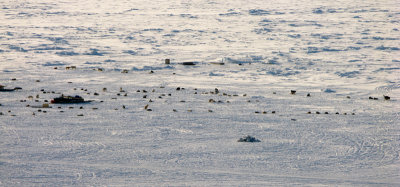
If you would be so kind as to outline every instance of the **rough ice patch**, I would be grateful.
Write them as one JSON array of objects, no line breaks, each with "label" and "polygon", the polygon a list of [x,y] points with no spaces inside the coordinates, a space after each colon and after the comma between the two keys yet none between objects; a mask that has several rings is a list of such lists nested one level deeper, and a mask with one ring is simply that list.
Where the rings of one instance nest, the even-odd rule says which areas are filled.
[{"label": "rough ice patch", "polygon": [[262,15],[267,15],[271,14],[271,12],[267,10],[259,9],[251,9],[250,11],[249,9],[249,14],[254,16],[255,15],[259,16]]},{"label": "rough ice patch", "polygon": [[336,93],[336,91],[330,88],[328,88],[323,91],[326,93]]},{"label": "rough ice patch", "polygon": [[47,62],[44,64],[42,65],[45,66],[64,66],[67,64],[65,62],[55,61],[51,62]]},{"label": "rough ice patch", "polygon": [[335,74],[341,77],[354,78],[361,73],[359,72],[361,71],[353,71],[349,72],[336,72]]}]

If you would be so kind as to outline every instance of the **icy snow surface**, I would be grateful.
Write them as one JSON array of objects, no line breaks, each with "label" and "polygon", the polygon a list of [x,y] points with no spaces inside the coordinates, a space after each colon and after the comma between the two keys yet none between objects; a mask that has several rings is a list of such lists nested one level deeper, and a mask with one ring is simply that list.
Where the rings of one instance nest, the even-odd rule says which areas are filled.
[{"label": "icy snow surface", "polygon": [[[399,168],[400,57],[400,9],[398,0],[339,0],[335,1],[317,0],[155,0],[151,1],[105,0],[49,0],[33,1],[0,1],[0,84],[6,88],[23,87],[13,92],[0,92],[0,186],[253,186],[400,186]],[[50,108],[39,107],[62,94],[67,95],[79,95],[93,102],[84,104],[50,104]],[[237,142],[248,135],[257,138],[261,142]],[[195,66],[183,66],[181,62],[195,62]],[[166,58],[172,59],[170,65],[163,63]],[[390,100],[385,100],[383,95],[390,96]]]}]

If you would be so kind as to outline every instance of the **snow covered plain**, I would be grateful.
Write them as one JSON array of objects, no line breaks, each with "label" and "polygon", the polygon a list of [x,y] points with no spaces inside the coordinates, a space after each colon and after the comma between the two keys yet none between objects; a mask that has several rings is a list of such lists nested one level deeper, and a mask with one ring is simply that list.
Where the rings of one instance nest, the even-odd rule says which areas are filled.
[{"label": "snow covered plain", "polygon": [[[400,55],[400,13],[399,2],[395,0],[379,1],[340,0],[336,1],[308,0],[265,0],[261,1],[239,0],[195,0],[111,1],[44,0],[40,1],[0,1],[0,84],[8,88],[23,87],[15,92],[0,92],[0,186],[295,186],[400,186],[399,170]],[[93,102],[85,104],[51,104],[49,108],[36,108],[62,94],[69,95],[80,95]],[[262,141],[257,143],[236,142],[247,134]],[[179,62],[196,61],[196,66],[182,66]],[[171,59],[171,65],[163,64],[166,57]],[[391,100],[384,100],[383,95],[391,96]],[[297,90],[295,95],[290,94],[290,90]],[[76,69],[65,70],[73,65]]]}]

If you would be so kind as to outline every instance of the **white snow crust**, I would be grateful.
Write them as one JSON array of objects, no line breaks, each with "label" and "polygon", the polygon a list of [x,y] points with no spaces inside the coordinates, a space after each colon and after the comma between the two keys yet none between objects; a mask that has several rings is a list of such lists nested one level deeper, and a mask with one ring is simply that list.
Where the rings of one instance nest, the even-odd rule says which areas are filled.
[{"label": "white snow crust", "polygon": [[[0,84],[7,88],[22,87],[14,92],[0,92],[0,186],[400,186],[399,146],[400,142],[400,9],[398,0],[339,0],[335,1],[317,0],[223,0],[134,0],[62,0],[0,1]],[[93,102],[82,104],[50,104],[49,108],[40,107],[61,95],[78,95]],[[247,135],[257,138],[260,142],[237,142]],[[194,62],[195,66],[183,66],[182,62]],[[170,59],[172,64],[165,64],[164,59]],[[391,97],[386,101],[383,95]]]}]

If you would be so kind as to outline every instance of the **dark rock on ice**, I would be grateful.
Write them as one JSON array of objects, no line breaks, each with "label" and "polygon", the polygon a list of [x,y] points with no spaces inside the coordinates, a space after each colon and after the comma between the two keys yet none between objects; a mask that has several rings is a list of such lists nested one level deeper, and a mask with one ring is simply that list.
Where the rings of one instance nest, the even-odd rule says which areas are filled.
[{"label": "dark rock on ice", "polygon": [[210,62],[210,64],[215,65],[224,65],[226,63],[220,62]]},{"label": "dark rock on ice", "polygon": [[11,92],[16,90],[20,90],[23,88],[20,87],[16,87],[12,89],[8,89],[4,88],[6,86],[0,85],[0,92]]},{"label": "dark rock on ice", "polygon": [[13,88],[15,89],[7,89],[3,88],[5,89],[0,89],[0,92],[9,92],[17,90],[18,89]]},{"label": "dark rock on ice", "polygon": [[262,142],[254,137],[247,135],[249,136],[244,137],[239,139],[238,142]]},{"label": "dark rock on ice", "polygon": [[66,96],[62,95],[62,96],[55,98],[52,100],[51,99],[51,103],[56,104],[66,104],[81,103],[85,103],[90,102],[92,101],[85,101],[82,97],[77,95],[75,96]]},{"label": "dark rock on ice", "polygon": [[194,62],[183,62],[180,64],[185,65],[196,65],[196,63]]}]

